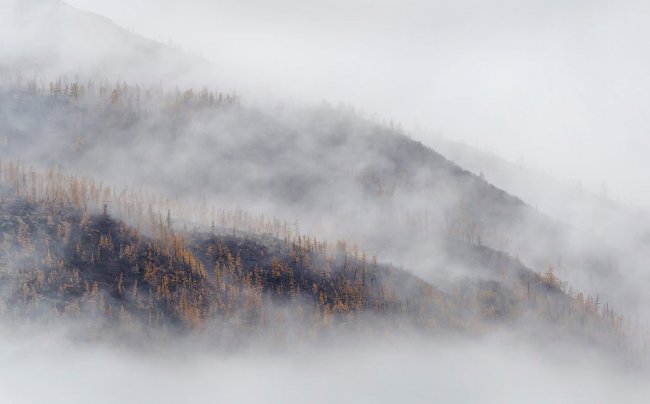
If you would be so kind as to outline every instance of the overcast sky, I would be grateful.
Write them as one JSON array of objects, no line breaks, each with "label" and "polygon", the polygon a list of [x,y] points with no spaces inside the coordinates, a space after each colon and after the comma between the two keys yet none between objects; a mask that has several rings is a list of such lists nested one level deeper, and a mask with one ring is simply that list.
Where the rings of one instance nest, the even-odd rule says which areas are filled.
[{"label": "overcast sky", "polygon": [[638,204],[650,203],[650,191],[646,179],[650,169],[650,122],[648,118],[650,86],[650,1],[553,0],[509,1],[307,0],[68,0],[69,4],[107,16],[117,23],[149,38],[174,43],[215,62],[226,80],[237,83],[244,91],[303,100],[325,100],[350,103],[381,118],[400,120],[406,128],[428,128],[446,137],[463,141],[517,162],[521,157],[527,165],[545,170],[562,179],[581,179],[585,185],[597,191],[604,180],[612,197]]}]

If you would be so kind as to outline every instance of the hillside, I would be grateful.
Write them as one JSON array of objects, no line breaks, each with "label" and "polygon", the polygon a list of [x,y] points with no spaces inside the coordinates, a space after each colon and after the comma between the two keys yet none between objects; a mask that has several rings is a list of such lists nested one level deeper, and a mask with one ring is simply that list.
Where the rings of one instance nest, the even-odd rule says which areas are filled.
[{"label": "hillside", "polygon": [[[0,403],[338,403],[646,403],[650,393],[650,271],[650,214],[641,205],[650,198],[643,186],[646,119],[642,91],[650,60],[640,49],[649,25],[650,7],[637,2],[464,2],[191,0],[0,0]],[[522,157],[513,164],[490,149]]]},{"label": "hillside", "polygon": [[242,104],[236,95],[209,90],[177,90],[92,80],[82,82],[58,80],[51,82],[32,81],[0,91],[0,133],[5,141],[0,156],[22,156],[25,160],[46,166],[60,165],[76,173],[89,174],[112,183],[150,189],[167,196],[185,195],[198,199],[204,198],[219,206],[246,210],[295,219],[308,232],[334,238],[350,238],[372,252],[381,252],[387,260],[406,266],[425,278],[438,275],[431,271],[431,247],[444,256],[444,240],[449,238],[486,246],[517,256],[540,273],[550,264],[565,270],[564,275],[594,293],[607,293],[588,282],[581,283],[588,271],[609,283],[622,272],[616,266],[617,251],[599,239],[583,238],[585,248],[579,251],[574,248],[576,235],[572,228],[544,215],[517,198],[485,181],[396,129],[370,121],[349,110],[325,105],[291,109],[255,109]]},{"label": "hillside", "polygon": [[[609,242],[607,233],[596,237],[567,225],[554,211],[538,211],[519,198],[531,196],[520,188],[489,176],[487,181],[463,168],[476,169],[472,158],[458,166],[430,148],[408,138],[402,131],[367,119],[350,110],[326,105],[290,107],[250,107],[218,81],[214,66],[166,46],[145,39],[120,28],[104,18],[77,10],[57,0],[5,3],[3,13],[7,51],[0,59],[19,80],[6,82],[0,91],[0,139],[4,140],[1,155],[47,166],[62,165],[68,170],[118,184],[150,189],[163,195],[205,199],[215,204],[294,219],[308,232],[334,238],[348,238],[398,264],[407,266],[426,279],[439,279],[430,250],[434,245],[437,255],[445,255],[445,239],[450,238],[487,246],[516,256],[540,274],[551,264],[573,283],[634,313],[645,313],[643,294],[627,274],[636,273],[639,263],[628,260],[618,244]],[[608,210],[598,220],[608,219]]]},{"label": "hillside", "polygon": [[[23,251],[25,257],[50,248],[49,217],[76,224],[74,250],[66,241],[52,246],[66,269],[49,287],[32,278],[12,280],[10,305],[41,299],[59,301],[58,311],[82,306],[90,299],[102,313],[125,313],[133,324],[150,325],[157,321],[185,329],[219,316],[269,323],[271,314],[259,312],[267,295],[300,312],[291,314],[291,324],[313,322],[314,313],[365,313],[385,307],[410,319],[411,325],[438,324],[444,329],[482,329],[478,324],[549,310],[548,301],[527,300],[550,285],[559,290],[551,310],[572,317],[574,300],[588,311],[610,317],[609,302],[629,313],[640,313],[643,293],[624,276],[639,265],[626,259],[618,245],[556,220],[459,165],[390,124],[379,124],[346,107],[319,105],[251,107],[236,94],[208,87],[188,88],[197,78],[214,84],[212,67],[183,53],[125,31],[106,20],[52,0],[8,3],[2,16],[17,15],[11,22],[30,25],[28,42],[41,44],[37,49],[21,45],[22,37],[9,37],[18,58],[6,53],[0,59],[10,73],[0,88],[0,158],[20,160],[45,172],[53,167],[136,191],[136,201],[151,192],[160,196],[141,216],[133,217],[132,207],[109,206],[104,214],[97,199],[94,216],[81,204],[45,215],[47,208],[18,199],[9,202],[7,215],[15,233],[27,214],[38,220],[27,227],[40,247]],[[365,274],[370,256],[378,255],[388,264],[374,268],[398,284],[366,284]],[[289,219],[281,232],[275,223],[274,238],[254,232],[250,217]],[[218,206],[217,212],[254,212],[245,219],[215,226],[218,214],[210,206]],[[235,300],[223,303],[233,295],[213,270],[218,261],[229,268]],[[131,297],[155,292],[157,303],[124,301],[120,284],[133,289]],[[326,247],[297,237],[307,232],[324,240],[348,239],[341,248]],[[590,304],[556,279],[556,271],[572,285],[600,299]],[[166,279],[196,287],[160,294]],[[301,272],[300,259],[320,263],[315,274]],[[173,272],[155,272],[157,277],[146,279],[140,269],[166,267]],[[103,292],[111,303],[99,303],[87,294],[93,289]],[[272,277],[274,262],[290,275],[285,280]],[[461,164],[474,170],[481,160],[470,158]],[[227,237],[230,228],[253,233]],[[93,32],[96,40],[89,42],[91,35],[77,36],[81,31]],[[243,253],[238,269],[230,260]],[[458,152],[443,147],[444,151],[459,160]],[[57,70],[76,74],[49,77]],[[321,274],[323,264],[336,280]],[[140,251],[126,259],[121,251]],[[79,279],[71,288],[63,278]],[[24,205],[36,210],[16,213]],[[113,188],[111,202],[121,198]],[[106,71],[119,81],[106,80]],[[196,231],[181,231],[180,224]]]},{"label": "hillside", "polygon": [[[549,271],[541,277],[511,258],[488,248],[457,242],[447,249],[466,262],[473,261],[488,275],[458,280],[439,288],[403,270],[383,264],[343,240],[333,244],[312,237],[292,234],[282,222],[247,219],[245,214],[223,213],[222,226],[213,225],[209,232],[179,229],[180,219],[155,213],[150,202],[136,199],[132,193],[117,193],[90,180],[64,176],[55,171],[43,174],[8,163],[0,165],[2,176],[0,279],[2,321],[20,323],[32,318],[46,324],[62,320],[80,320],[82,337],[127,341],[144,337],[158,339],[177,334],[199,333],[210,337],[211,343],[219,345],[272,336],[284,342],[309,341],[338,332],[417,330],[432,335],[454,332],[481,334],[491,329],[506,326],[525,332],[530,327],[536,335],[572,335],[612,348],[621,349],[627,331],[620,316],[590,297],[572,291]],[[112,217],[110,212],[122,212],[126,220],[141,219],[131,225]]]},{"label": "hillside", "polygon": [[576,182],[561,181],[548,174],[506,161],[492,154],[481,151],[464,144],[439,138],[431,141],[432,146],[456,163],[475,173],[481,173],[488,181],[521,197],[531,206],[567,225],[562,235],[565,245],[553,256],[549,254],[548,261],[556,267],[559,275],[573,284],[590,290],[597,291],[609,299],[616,296],[627,311],[646,316],[649,302],[638,279],[645,279],[643,264],[650,256],[649,238],[650,230],[650,217],[645,209],[631,207],[604,194],[594,193]]},{"label": "hillside", "polygon": [[522,164],[516,164],[489,153],[484,152],[465,144],[439,138],[431,140],[431,146],[456,163],[474,173],[483,173],[487,180],[501,188],[509,190],[543,212],[588,234],[590,233],[606,238],[608,234],[615,233],[618,237],[608,240],[619,245],[637,241],[650,227],[650,219],[639,209],[629,209],[606,194],[605,189],[598,193],[588,189],[578,182],[561,181],[549,174],[529,168]]},{"label": "hillside", "polygon": [[[125,177],[119,168],[136,175],[129,175],[134,186],[144,182],[160,191],[214,196],[229,203],[263,198],[258,205],[310,214],[311,209],[327,210],[332,215],[346,215],[360,208],[382,214],[386,211],[420,217],[429,216],[432,222],[467,240],[488,242],[504,231],[512,232],[523,221],[552,229],[556,224],[531,209],[521,201],[452,163],[436,152],[394,130],[371,122],[346,111],[325,106],[284,113],[251,109],[240,105],[231,96],[206,91],[166,92],[161,89],[100,82],[58,82],[26,85],[31,89],[10,89],[1,93],[4,141],[3,156],[24,155],[32,160],[57,165],[63,160],[68,168],[89,167],[95,175],[115,181]],[[93,167],[90,161],[103,161],[103,165]],[[109,148],[113,152],[109,155],[102,152]],[[89,94],[71,95],[71,91]],[[392,212],[399,204],[401,212]]]}]

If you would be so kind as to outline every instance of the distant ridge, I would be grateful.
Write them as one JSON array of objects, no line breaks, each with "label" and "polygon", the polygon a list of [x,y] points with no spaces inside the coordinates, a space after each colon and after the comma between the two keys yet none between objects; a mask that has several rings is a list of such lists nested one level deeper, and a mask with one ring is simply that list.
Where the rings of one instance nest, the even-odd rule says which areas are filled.
[{"label": "distant ridge", "polygon": [[204,84],[216,81],[215,67],[203,59],[183,52],[158,42],[144,38],[116,25],[106,17],[83,11],[58,0],[31,0],[26,2],[16,1],[4,6],[0,15],[0,35],[3,45],[0,55],[0,65],[4,71],[29,77],[37,76],[45,78],[61,74],[70,74],[85,77],[101,77],[154,84],[161,81],[168,82],[172,81],[179,85]]}]

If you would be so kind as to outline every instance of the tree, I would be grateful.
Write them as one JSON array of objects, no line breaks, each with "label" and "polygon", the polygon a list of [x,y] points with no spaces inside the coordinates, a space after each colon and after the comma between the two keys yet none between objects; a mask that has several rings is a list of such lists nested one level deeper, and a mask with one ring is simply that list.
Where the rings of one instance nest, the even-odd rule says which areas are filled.
[{"label": "tree", "polygon": [[546,286],[550,288],[559,289],[561,285],[559,279],[556,275],[553,267],[551,265],[544,273],[542,276],[542,281]]}]

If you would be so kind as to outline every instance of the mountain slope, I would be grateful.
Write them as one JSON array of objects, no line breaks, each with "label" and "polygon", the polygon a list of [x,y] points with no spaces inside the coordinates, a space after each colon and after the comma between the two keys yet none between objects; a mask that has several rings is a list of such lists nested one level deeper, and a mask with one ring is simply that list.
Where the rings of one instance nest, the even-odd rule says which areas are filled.
[{"label": "mountain slope", "polygon": [[[244,203],[244,208],[297,219],[315,233],[355,239],[373,251],[381,251],[392,261],[413,264],[425,261],[428,246],[418,246],[405,257],[390,249],[396,240],[410,239],[414,225],[427,234],[425,245],[447,236],[489,246],[519,256],[540,272],[550,263],[557,265],[560,256],[568,266],[586,266],[565,249],[567,228],[538,213],[524,203],[453,164],[434,151],[407,138],[399,132],[368,121],[349,112],[323,107],[299,110],[234,108],[215,110],[188,106],[187,93],[165,94],[160,85],[176,86],[188,84],[180,70],[211,84],[213,76],[203,62],[120,29],[103,18],[78,11],[56,0],[9,3],[5,17],[19,15],[10,22],[31,27],[27,42],[44,44],[42,49],[33,50],[11,37],[9,49],[25,59],[26,76],[37,65],[47,66],[47,71],[80,73],[83,79],[48,82],[44,73],[30,83],[32,91],[3,91],[0,128],[5,140],[4,157],[27,156],[27,160],[59,164],[64,160],[67,168],[118,183],[129,177],[133,186],[147,184],[163,194],[205,196],[229,207]],[[108,83],[102,80],[110,71],[111,79],[131,79],[145,87]],[[609,254],[603,254],[589,262],[603,269]],[[79,88],[91,94],[79,101]],[[81,68],[62,63],[71,60]],[[195,91],[188,99],[202,97]],[[428,268],[413,268],[424,274]],[[15,28],[4,33],[26,31]]]},{"label": "mountain slope", "polygon": [[[160,193],[210,198],[221,205],[235,206],[296,219],[312,232],[357,240],[372,251],[382,251],[389,260],[408,265],[423,275],[431,274],[427,250],[443,236],[486,245],[521,258],[525,263],[541,273],[552,264],[570,281],[636,312],[644,305],[639,293],[620,293],[639,283],[623,275],[639,272],[640,263],[626,260],[619,244],[606,239],[629,239],[623,234],[607,232],[597,238],[562,224],[450,162],[431,149],[410,140],[397,131],[368,121],[350,112],[326,107],[261,109],[241,108],[215,109],[195,108],[203,93],[164,92],[162,88],[214,82],[213,66],[170,48],[128,33],[101,17],[85,13],[54,0],[4,3],[2,35],[15,55],[0,55],[0,59],[29,77],[31,91],[2,91],[0,134],[5,139],[4,157],[29,156],[26,160],[59,164],[64,160],[67,168],[118,183],[129,177],[132,186],[148,185]],[[413,231],[419,231],[422,243],[409,243],[413,248],[406,256],[390,249],[393,244],[410,239]],[[81,79],[46,80],[59,73],[79,74]],[[91,93],[81,103],[71,83]],[[143,86],[108,83],[104,78],[130,80]],[[518,196],[521,188],[502,181],[503,187]],[[606,222],[610,209],[595,219]],[[44,44],[38,49],[31,49],[26,43]],[[473,158],[461,161],[474,169]],[[44,68],[33,80],[33,68]]]},{"label": "mountain slope", "polygon": [[[65,163],[66,167],[117,183],[128,177],[131,186],[145,185],[163,194],[204,196],[224,206],[240,206],[246,209],[297,219],[315,233],[348,237],[363,243],[368,249],[385,251],[390,260],[400,261],[403,257],[390,255],[390,246],[419,232],[429,242],[448,237],[479,243],[525,257],[534,266],[543,270],[550,257],[561,254],[563,226],[534,210],[521,201],[452,163],[436,152],[392,129],[373,123],[350,112],[325,106],[290,111],[256,110],[230,102],[228,97],[207,92],[165,92],[160,89],[98,82],[80,83],[55,83],[51,86],[32,84],[31,90],[13,89],[1,93],[0,115],[5,123],[0,128],[6,139],[1,154],[8,157],[20,155],[31,161],[53,164]],[[82,85],[87,95],[70,97],[69,91]],[[427,252],[424,245],[417,253],[419,261]]]},{"label": "mountain slope", "polygon": [[107,77],[125,80],[135,80],[152,84],[173,79],[179,84],[196,83],[195,78],[200,77],[202,83],[214,81],[214,68],[206,61],[136,35],[114,24],[107,18],[77,9],[59,0],[4,0],[0,6],[0,38],[4,45],[0,51],[0,72],[31,78],[42,78],[60,74],[84,77]]},{"label": "mountain slope", "polygon": [[[7,279],[11,306],[38,300],[60,299],[64,307],[81,307],[89,298],[83,279],[92,291],[94,284],[116,303],[94,307],[126,313],[138,323],[152,315],[153,306],[138,300],[127,305],[120,301],[123,281],[140,297],[147,282],[160,301],[154,315],[183,325],[200,324],[217,313],[243,318],[247,305],[260,306],[261,294],[277,292],[286,298],[287,284],[273,278],[273,261],[261,258],[272,248],[289,271],[302,276],[289,290],[301,289],[310,305],[301,312],[322,316],[337,307],[343,316],[367,310],[372,295],[380,306],[416,319],[415,324],[443,323],[445,327],[475,329],[483,320],[522,319],[534,312],[582,329],[587,317],[617,323],[611,312],[563,288],[550,269],[543,278],[525,267],[543,273],[552,264],[611,283],[623,279],[617,268],[619,251],[600,239],[576,240],[580,234],[540,212],[394,128],[373,122],[347,109],[328,106],[248,108],[236,95],[209,90],[178,89],[197,78],[212,83],[211,67],[181,53],[121,30],[102,18],[77,11],[57,1],[10,2],[2,17],[19,15],[2,28],[11,45],[0,57],[5,70],[29,78],[4,83],[0,91],[0,157],[21,160],[46,170],[57,165],[77,174],[161,195],[159,199],[181,199],[201,205],[256,212],[268,217],[290,217],[296,230],[283,247],[278,232],[275,240],[235,239],[183,232],[182,249],[176,249],[171,225],[150,221],[146,235],[139,230],[142,217],[131,224],[136,230],[106,214],[84,219],[88,209],[76,203],[76,211],[49,213],[37,204],[40,220],[25,226],[25,213],[8,212],[8,235],[30,230],[29,238],[47,247],[49,216],[74,222],[79,251],[61,243],[56,253],[66,271],[59,273],[55,266],[53,285],[39,284],[37,267],[26,268],[26,278]],[[295,254],[303,248],[295,236],[303,231],[327,239],[346,238],[395,265],[409,269],[414,275],[406,274],[389,265],[385,272],[398,283],[367,288],[357,269],[349,273],[347,248],[332,257],[308,254],[309,260],[332,262],[336,281],[318,274],[301,274]],[[234,287],[252,300],[220,305],[219,292],[230,288],[216,283],[207,249],[227,245],[232,258],[234,245],[242,243],[252,254],[251,266],[235,269]],[[14,248],[23,254],[18,263],[34,251],[9,243],[6,261],[15,265]],[[162,293],[166,278],[194,286]],[[620,289],[590,290],[620,304]],[[15,24],[31,26],[27,41],[7,35],[21,30]],[[143,267],[166,267],[153,279],[144,279]],[[206,214],[184,219],[205,231]],[[28,199],[12,201],[16,207],[35,202]],[[249,275],[263,283],[252,290]],[[125,261],[123,250],[139,252]],[[49,80],[53,72],[69,73]],[[121,220],[123,212],[109,207]],[[428,316],[419,318],[417,306]],[[70,287],[66,279],[79,279]]]},{"label": "mountain slope", "polygon": [[442,139],[432,140],[432,146],[458,164],[476,173],[483,173],[487,180],[522,197],[530,204],[564,223],[570,225],[563,234],[564,250],[573,250],[573,257],[560,249],[555,256],[549,255],[549,261],[563,278],[582,288],[597,291],[609,299],[615,298],[631,312],[636,312],[644,317],[649,314],[646,308],[650,302],[644,292],[641,279],[647,279],[644,262],[650,259],[650,216],[641,209],[635,209],[615,201],[604,195],[594,194],[578,184],[559,181],[551,176],[504,160],[466,145]]},{"label": "mountain slope", "polygon": [[[0,304],[3,321],[20,323],[33,318],[45,323],[62,320],[77,321],[85,338],[138,337],[160,338],[171,333],[200,333],[211,336],[212,343],[231,344],[244,338],[265,338],[271,335],[308,340],[334,332],[377,329],[383,333],[398,329],[417,330],[430,334],[453,332],[476,333],[504,325],[525,333],[530,326],[535,333],[571,335],[611,347],[619,347],[624,337],[621,317],[580,294],[567,293],[565,286],[551,273],[539,276],[511,258],[488,248],[457,242],[448,248],[464,260],[474,260],[490,277],[456,280],[442,290],[403,270],[368,259],[364,253],[342,241],[333,246],[312,237],[292,235],[281,223],[243,219],[243,213],[223,214],[234,219],[232,227],[215,227],[209,232],[181,230],[169,213],[166,219],[152,211],[151,202],[138,200],[138,193],[117,193],[88,179],[68,177],[54,171],[43,174],[12,164],[0,164],[2,179],[0,213]],[[131,226],[110,217],[111,210],[138,222]],[[103,212],[93,214],[104,201]],[[269,229],[285,237],[279,240]]]}]

